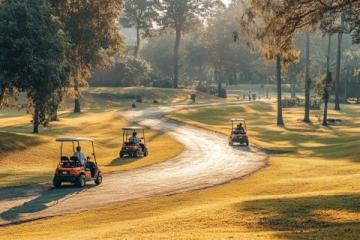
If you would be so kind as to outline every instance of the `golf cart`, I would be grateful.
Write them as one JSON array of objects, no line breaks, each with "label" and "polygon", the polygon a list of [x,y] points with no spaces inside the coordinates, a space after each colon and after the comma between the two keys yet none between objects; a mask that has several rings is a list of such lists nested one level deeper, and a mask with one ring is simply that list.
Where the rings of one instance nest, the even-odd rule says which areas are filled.
[{"label": "golf cart", "polygon": [[[79,187],[84,187],[87,181],[94,181],[96,185],[102,184],[102,175],[100,170],[97,164],[94,146],[94,140],[89,138],[73,137],[64,137],[62,138],[57,138],[56,141],[61,143],[60,150],[60,163],[56,169],[55,174],[53,180],[53,184],[56,188],[60,187],[63,182],[67,182],[72,183]],[[85,166],[81,164],[81,160],[72,154],[75,152],[75,145],[80,147],[80,142],[86,142],[91,143],[92,151],[92,156],[94,157],[94,161],[91,161],[91,159],[88,155]],[[65,155],[64,154],[64,145],[69,142],[73,152],[70,157]]]},{"label": "golf cart", "polygon": [[247,132],[246,123],[244,119],[231,119],[232,126],[231,133],[229,139],[229,144],[232,145],[236,145],[236,144],[240,145],[244,145],[249,146],[249,140],[247,134]]},{"label": "golf cart", "polygon": [[[122,129],[123,131],[123,142],[122,147],[119,154],[121,159],[122,158],[126,156],[138,158],[139,157],[146,157],[148,154],[148,150],[146,146],[145,137],[145,129],[140,127],[128,127]],[[134,141],[132,141],[132,137],[135,133],[136,138],[139,132],[143,133],[142,134],[141,138],[138,138],[138,142]]]}]

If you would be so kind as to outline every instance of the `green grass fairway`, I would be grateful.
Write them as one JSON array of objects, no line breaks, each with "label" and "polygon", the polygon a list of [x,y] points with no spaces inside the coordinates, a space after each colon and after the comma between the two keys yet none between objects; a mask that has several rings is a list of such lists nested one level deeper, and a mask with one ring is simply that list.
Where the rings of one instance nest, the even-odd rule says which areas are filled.
[{"label": "green grass fairway", "polygon": [[[147,158],[135,159],[118,159],[119,150],[122,143],[122,136],[121,129],[129,124],[121,115],[119,106],[128,107],[128,94],[141,93],[148,97],[162,99],[164,95],[169,95],[166,103],[173,101],[180,95],[171,90],[161,90],[140,88],[122,89],[90,89],[85,90],[82,102],[84,112],[80,114],[70,113],[72,108],[72,101],[68,100],[63,104],[59,122],[52,122],[48,128],[41,128],[41,133],[37,135],[31,134],[32,129],[31,118],[26,112],[13,109],[5,109],[0,111],[0,188],[5,187],[45,182],[51,182],[52,176],[59,160],[59,144],[55,142],[55,138],[61,136],[83,136],[95,138],[98,162],[104,172],[109,172],[133,169],[160,162],[175,156],[183,151],[183,146],[168,135],[156,131],[148,130],[146,135],[148,139],[148,146],[151,152],[155,152],[159,154],[150,154]],[[110,101],[106,94],[111,94],[122,101]],[[90,146],[83,145],[84,152],[90,154]],[[170,145],[174,147],[163,150],[162,145]]]},{"label": "green grass fairway", "polygon": [[[229,119],[233,116],[244,116],[248,121],[251,142],[271,152],[268,166],[247,178],[209,189],[164,197],[111,208],[54,218],[0,229],[0,236],[12,236],[8,239],[36,240],[41,239],[78,239],[80,234],[83,239],[284,239],[290,240],[301,239],[359,239],[360,231],[360,169],[359,160],[360,106],[346,106],[343,113],[330,112],[330,116],[343,119],[343,124],[326,128],[319,126],[317,112],[312,113],[313,124],[308,125],[302,122],[302,109],[289,109],[284,112],[286,128],[275,127],[275,105],[271,103],[258,103],[239,106],[208,108],[179,112],[170,117],[199,126],[227,134],[229,130]],[[73,225],[74,222],[88,224],[86,233]]]},{"label": "green grass fairway", "polygon": [[[214,96],[189,89],[174,89],[162,88],[140,87],[116,88],[100,88],[88,88],[83,90],[83,99],[85,102],[87,108],[93,109],[105,107],[114,107],[112,106],[127,108],[131,107],[131,103],[135,103],[139,107],[166,105],[177,104],[190,104],[191,102],[190,95],[195,92],[197,96],[197,103],[202,103],[220,101],[227,101]],[[138,104],[136,101],[140,96],[144,102]],[[155,100],[159,103],[154,103]]]}]

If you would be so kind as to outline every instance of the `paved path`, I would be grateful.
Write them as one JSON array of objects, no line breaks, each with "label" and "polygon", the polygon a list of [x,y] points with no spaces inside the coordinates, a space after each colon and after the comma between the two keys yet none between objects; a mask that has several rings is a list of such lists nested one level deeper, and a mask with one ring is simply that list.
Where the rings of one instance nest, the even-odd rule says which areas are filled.
[{"label": "paved path", "polygon": [[[205,188],[225,183],[229,181],[243,177],[263,167],[266,163],[266,154],[255,148],[235,148],[228,145],[226,136],[213,132],[185,125],[161,118],[167,113],[187,106],[177,106],[175,107],[160,107],[129,111],[121,116],[126,116],[143,125],[166,132],[174,137],[185,146],[184,152],[178,156],[165,162],[134,170],[104,175],[103,185],[97,186],[88,186],[83,189],[72,187],[66,187],[59,189],[55,189],[44,186],[34,186],[0,189],[0,226],[17,222],[21,222],[70,213],[105,207],[138,199],[142,199]],[[155,154],[150,150],[150,154]]]}]

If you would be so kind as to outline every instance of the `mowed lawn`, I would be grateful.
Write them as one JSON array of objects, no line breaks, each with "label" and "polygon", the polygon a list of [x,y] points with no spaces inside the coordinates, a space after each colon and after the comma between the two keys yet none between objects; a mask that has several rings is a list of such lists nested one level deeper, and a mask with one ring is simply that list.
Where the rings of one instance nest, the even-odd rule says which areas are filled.
[{"label": "mowed lawn", "polygon": [[[30,184],[35,183],[51,183],[52,176],[59,161],[60,151],[60,144],[55,141],[56,137],[63,136],[77,136],[94,138],[96,140],[95,145],[97,160],[100,165],[103,172],[108,172],[126,170],[137,168],[156,163],[166,160],[179,154],[184,147],[174,139],[166,134],[148,129],[146,132],[147,141],[150,153],[148,157],[137,159],[130,158],[124,159],[118,159],[119,152],[122,142],[122,128],[131,124],[121,117],[121,112],[113,110],[108,111],[88,112],[78,114],[66,113],[60,114],[60,121],[51,123],[49,127],[41,129],[41,133],[38,135],[31,134],[31,118],[29,115],[12,113],[8,112],[0,117],[0,187],[5,187]],[[82,149],[87,156],[91,156],[91,145],[88,143],[81,143]],[[73,155],[72,144],[68,143],[64,145],[66,151],[64,155]],[[165,145],[169,145],[174,146],[171,148],[161,148]],[[155,155],[151,152],[159,152]]]},{"label": "mowed lawn", "polygon": [[238,106],[207,108],[179,112],[169,117],[227,134],[229,130],[229,119],[234,116],[241,116],[247,119],[251,142],[270,153],[268,166],[247,178],[209,189],[163,197],[105,209],[58,217],[24,224],[0,228],[0,239],[73,239],[359,239],[360,229],[360,106],[346,106],[341,113],[330,112],[330,117],[342,119],[342,123],[326,128],[319,126],[319,113],[313,112],[312,124],[302,123],[302,109],[290,109],[284,111],[286,128],[275,127],[275,105],[271,103],[257,103]]}]

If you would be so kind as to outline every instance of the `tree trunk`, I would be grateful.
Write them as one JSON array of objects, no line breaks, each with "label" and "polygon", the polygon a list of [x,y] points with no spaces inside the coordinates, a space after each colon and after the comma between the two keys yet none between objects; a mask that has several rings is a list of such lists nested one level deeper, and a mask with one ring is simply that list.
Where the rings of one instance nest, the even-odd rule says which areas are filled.
[{"label": "tree trunk", "polygon": [[338,33],[338,39],[337,54],[336,65],[336,69],[335,92],[335,110],[340,111],[340,101],[339,97],[340,91],[340,80],[341,62],[341,50],[342,36],[342,32]]},{"label": "tree trunk", "polygon": [[276,72],[277,90],[277,124],[278,126],[282,126],[284,125],[282,111],[282,99],[281,76],[281,57],[282,56],[278,55],[276,57]]},{"label": "tree trunk", "polygon": [[76,95],[74,103],[75,104],[74,109],[74,113],[80,113],[81,111],[80,100],[79,85],[77,79],[74,84],[74,88]]},{"label": "tree trunk", "polygon": [[332,36],[329,32],[328,37],[328,43],[327,54],[326,58],[327,58],[326,68],[327,70],[325,71],[330,72],[330,60],[331,44],[331,38]]},{"label": "tree trunk", "polygon": [[140,31],[139,27],[136,27],[136,39],[137,37],[136,45],[134,53],[134,56],[137,58],[138,57],[141,43]]},{"label": "tree trunk", "polygon": [[327,120],[328,112],[328,105],[330,94],[329,90],[330,88],[330,84],[332,80],[331,72],[329,71],[328,70],[325,81],[324,94],[323,98],[324,100],[324,108],[323,121],[322,125],[325,126],[329,125],[328,124]]},{"label": "tree trunk", "polygon": [[221,97],[222,87],[222,81],[220,73],[220,70],[218,69],[217,68],[216,73],[217,73],[216,76],[218,84],[218,96]]},{"label": "tree trunk", "polygon": [[308,32],[306,32],[306,47],[305,66],[305,105],[304,122],[310,123],[310,98],[311,80],[309,74],[310,56],[309,57],[310,45],[310,37]]},{"label": "tree trunk", "polygon": [[35,134],[39,133],[40,115],[39,117],[40,113],[40,111],[37,103],[36,102],[35,107],[33,118],[33,133]]},{"label": "tree trunk", "polygon": [[4,99],[5,97],[5,93],[6,89],[2,88],[1,87],[0,94],[0,110],[3,106]]},{"label": "tree trunk", "polygon": [[328,111],[328,103],[330,95],[329,88],[331,81],[330,62],[331,41],[331,36],[332,36],[329,32],[328,37],[328,43],[327,54],[326,59],[327,57],[326,73],[326,77],[324,87],[324,107],[323,120],[322,124],[323,126],[327,126],[328,125],[327,121]]},{"label": "tree trunk", "polygon": [[58,115],[58,111],[59,105],[56,105],[51,115],[51,116],[50,120],[53,121],[58,121],[59,120]]},{"label": "tree trunk", "polygon": [[325,95],[324,98],[324,107],[323,120],[322,124],[323,126],[327,126],[328,125],[327,121],[328,109],[328,104],[329,94],[328,92],[323,94]]},{"label": "tree trunk", "polygon": [[292,99],[296,99],[296,81],[294,76],[291,76],[290,85],[291,97]]},{"label": "tree trunk", "polygon": [[178,88],[179,74],[179,50],[181,38],[181,29],[182,28],[178,27],[176,29],[176,36],[174,50],[174,79],[173,86],[174,88]]},{"label": "tree trunk", "polygon": [[[358,89],[357,95],[358,93],[357,100],[357,104],[359,104],[360,102],[360,92]],[[360,74],[358,74],[358,83],[360,86]]]},{"label": "tree trunk", "polygon": [[269,93],[270,90],[269,87],[270,89],[269,85],[270,81],[269,77],[267,77],[266,82],[266,98],[269,99],[270,98]]}]

